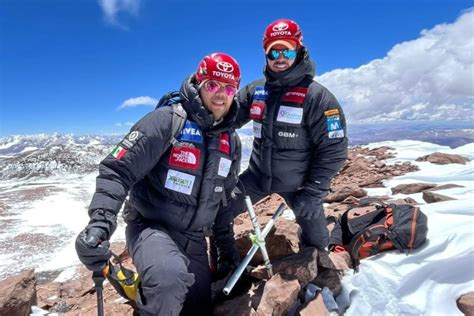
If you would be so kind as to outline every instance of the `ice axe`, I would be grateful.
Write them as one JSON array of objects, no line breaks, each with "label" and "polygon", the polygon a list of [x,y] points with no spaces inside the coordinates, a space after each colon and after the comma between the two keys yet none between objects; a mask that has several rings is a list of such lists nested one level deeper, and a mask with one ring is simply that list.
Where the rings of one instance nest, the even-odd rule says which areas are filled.
[{"label": "ice axe", "polygon": [[256,219],[255,213],[251,202],[249,197],[247,196],[245,200],[247,205],[247,208],[249,212],[255,232],[255,235],[250,237],[254,245],[248,250],[247,254],[238,267],[234,272],[223,289],[223,293],[228,296],[235,285],[245,269],[248,265],[258,249],[261,249],[264,260],[270,276],[272,273],[272,269],[265,246],[265,238],[268,234],[273,226],[278,217],[282,214],[285,209],[285,204],[282,202],[262,231]]},{"label": "ice axe", "polygon": [[97,315],[99,316],[103,316],[104,314],[103,299],[103,283],[105,279],[103,272],[104,271],[94,271],[92,275],[92,279],[93,279],[97,296]]}]

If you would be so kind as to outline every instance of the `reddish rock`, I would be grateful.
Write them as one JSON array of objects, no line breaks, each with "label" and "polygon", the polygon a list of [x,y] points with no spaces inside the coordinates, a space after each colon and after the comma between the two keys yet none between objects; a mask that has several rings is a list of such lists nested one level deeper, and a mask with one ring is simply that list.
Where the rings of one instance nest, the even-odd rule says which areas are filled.
[{"label": "reddish rock", "polygon": [[456,199],[437,193],[432,192],[428,191],[424,191],[422,195],[423,200],[428,203],[434,203],[439,202],[452,200],[456,200]]},{"label": "reddish rock", "polygon": [[322,295],[318,294],[316,298],[311,301],[304,307],[299,311],[299,315],[302,316],[329,316],[329,312],[326,307],[323,300]]},{"label": "reddish rock", "polygon": [[457,305],[459,309],[464,315],[469,316],[474,316],[474,292],[473,292],[462,295],[457,301]]},{"label": "reddish rock", "polygon": [[25,315],[30,315],[32,305],[36,305],[37,298],[36,297],[36,280],[34,270],[28,270],[8,278],[0,282],[0,315],[16,315],[20,316]]},{"label": "reddish rock", "polygon": [[[297,253],[299,250],[299,226],[293,221],[286,220],[283,218],[279,218],[276,222],[274,227],[267,236],[265,240],[267,250],[271,259],[272,260],[288,256],[289,255]],[[236,244],[242,258],[246,255],[252,244],[249,238],[249,234],[253,232],[253,227],[248,216],[241,216],[243,224],[234,226]],[[263,262],[263,258],[260,251],[257,252],[252,260],[253,265],[259,264]],[[262,227],[266,224],[270,217],[258,217]]]},{"label": "reddish rock", "polygon": [[385,147],[370,149],[359,147],[350,149],[347,161],[339,173],[331,182],[331,187],[333,191],[337,191],[337,187],[349,184],[361,187],[383,187],[383,180],[387,179],[393,176],[402,175],[406,173],[418,170],[418,167],[409,163],[390,165],[383,165],[386,163],[383,160],[394,157],[389,151],[393,149],[391,148]]},{"label": "reddish rock", "polygon": [[391,189],[393,195],[394,194],[400,194],[398,193],[405,194],[412,194],[421,192],[428,189],[436,187],[436,184],[424,183],[412,183],[410,184],[401,184],[396,186]]},{"label": "reddish rock", "polygon": [[277,273],[276,275],[266,282],[261,299],[256,311],[258,315],[266,316],[269,315],[284,315],[295,305],[298,293],[301,288],[297,279],[290,280],[286,279]]},{"label": "reddish rock", "polygon": [[381,161],[376,161],[374,164],[375,167],[380,169],[381,168],[385,167],[386,166],[385,162]]},{"label": "reddish rock", "polygon": [[342,185],[333,187],[332,190],[335,192],[331,192],[323,201],[327,203],[340,202],[347,198],[348,197],[352,196],[353,197],[359,198],[363,197],[367,195],[366,191],[354,184],[350,184],[346,185]]},{"label": "reddish rock", "polygon": [[[248,291],[237,296],[231,299],[224,301],[220,301],[216,303],[213,309],[213,316],[243,315],[250,315],[255,316],[257,315],[256,308],[261,300],[265,283],[264,281],[257,283],[253,284]],[[235,292],[231,292],[231,295],[235,295]]]},{"label": "reddish rock", "polygon": [[331,258],[332,264],[328,266],[327,262],[324,266],[325,268],[329,268],[337,270],[342,271],[348,270],[352,268],[352,261],[349,252],[345,251],[341,251],[343,252],[330,252],[329,255],[330,260]]},{"label": "reddish rock", "polygon": [[426,161],[430,162],[434,164],[441,164],[439,165],[452,164],[454,163],[459,164],[463,164],[463,165],[470,161],[470,159],[459,155],[442,153],[438,152],[436,152],[429,155],[427,155],[417,158],[416,161]]},{"label": "reddish rock", "polygon": [[318,254],[318,272],[317,276],[311,283],[315,284],[321,288],[327,287],[333,292],[334,296],[338,296],[342,288],[341,282],[343,275],[343,270],[338,268],[343,266],[338,261],[338,266],[337,268],[331,257],[326,253],[321,250]]},{"label": "reddish rock", "polygon": [[[272,262],[274,274],[278,274],[297,279],[302,287],[303,287],[316,277],[318,269],[317,264],[317,259],[318,253],[317,248],[307,247],[302,249],[298,254],[292,255]],[[252,271],[252,276],[262,279],[267,277],[267,269],[262,265]]]}]

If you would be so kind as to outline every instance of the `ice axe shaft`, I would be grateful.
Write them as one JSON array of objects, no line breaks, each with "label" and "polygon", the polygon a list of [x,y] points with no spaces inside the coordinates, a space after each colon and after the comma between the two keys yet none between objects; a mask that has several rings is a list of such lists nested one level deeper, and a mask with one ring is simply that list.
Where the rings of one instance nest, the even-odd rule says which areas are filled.
[{"label": "ice axe shaft", "polygon": [[96,291],[97,299],[97,312],[98,316],[104,316],[103,297],[103,283],[105,278],[102,271],[94,271],[92,275],[92,279],[93,279]]},{"label": "ice axe shaft", "polygon": [[[246,257],[242,261],[238,268],[234,272],[223,289],[223,293],[227,296],[235,285],[252,258],[260,247],[256,243],[248,250]],[[277,210],[261,232],[261,236],[263,239],[267,236],[274,224],[277,219],[283,212],[285,208],[285,204],[281,203]]]}]

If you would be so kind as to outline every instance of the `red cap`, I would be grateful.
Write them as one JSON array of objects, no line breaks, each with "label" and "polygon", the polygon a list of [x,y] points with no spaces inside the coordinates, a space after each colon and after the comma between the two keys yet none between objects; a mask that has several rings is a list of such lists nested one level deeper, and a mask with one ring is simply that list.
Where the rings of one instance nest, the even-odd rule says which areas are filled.
[{"label": "red cap", "polygon": [[218,81],[232,84],[237,86],[238,89],[240,81],[240,69],[239,65],[236,60],[232,57],[226,54],[222,53],[214,53],[207,56],[205,56],[199,64],[198,68],[195,74],[195,78],[198,84],[206,80],[214,80]]},{"label": "red cap", "polygon": [[292,20],[284,19],[279,19],[269,24],[265,31],[263,39],[263,47],[267,54],[273,45],[281,44],[293,50],[298,47],[303,46],[303,35],[301,30],[298,24]]}]

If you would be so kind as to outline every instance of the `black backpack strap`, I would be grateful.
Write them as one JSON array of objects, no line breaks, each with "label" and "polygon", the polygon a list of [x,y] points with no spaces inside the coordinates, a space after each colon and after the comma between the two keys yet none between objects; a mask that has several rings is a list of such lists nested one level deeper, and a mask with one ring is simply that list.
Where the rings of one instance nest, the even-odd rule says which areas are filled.
[{"label": "black backpack strap", "polygon": [[182,103],[176,103],[172,105],[173,109],[172,126],[172,136],[170,142],[171,145],[175,145],[177,141],[177,139],[176,138],[183,128],[187,117],[187,113],[186,112],[181,104]]},{"label": "black backpack strap", "polygon": [[375,224],[371,226],[355,235],[348,247],[349,252],[352,258],[359,259],[359,252],[361,247],[367,242],[371,241],[373,242],[378,240],[378,243],[370,249],[370,255],[376,254],[380,249],[381,246],[386,239],[386,235],[387,229],[383,224]]}]

